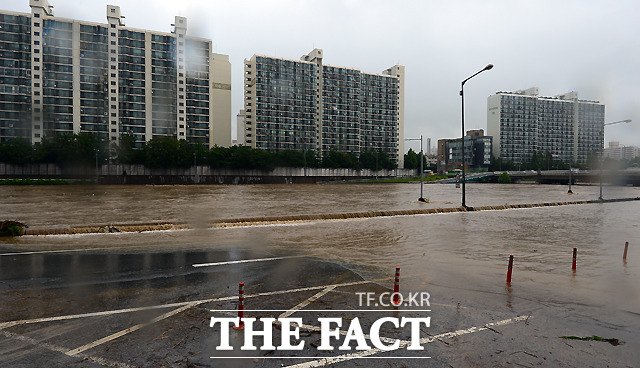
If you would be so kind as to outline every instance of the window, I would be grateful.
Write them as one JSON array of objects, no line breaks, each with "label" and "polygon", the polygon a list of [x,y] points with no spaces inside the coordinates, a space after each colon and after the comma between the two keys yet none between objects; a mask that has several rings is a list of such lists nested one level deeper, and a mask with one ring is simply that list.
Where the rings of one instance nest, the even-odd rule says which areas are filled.
[{"label": "window", "polygon": [[40,41],[36,40],[34,40],[34,45],[40,45]]},{"label": "window", "polygon": [[115,13],[115,8],[112,8],[110,9],[111,13]]},{"label": "window", "polygon": [[115,24],[111,24],[111,28],[116,28],[116,25]]},{"label": "window", "polygon": [[38,66],[34,66],[34,70],[40,70],[40,67]]},{"label": "window", "polygon": [[38,22],[34,22],[34,27],[40,27],[40,23]]},{"label": "window", "polygon": [[34,14],[35,19],[36,18],[40,18],[40,14],[36,14],[38,13]]},{"label": "window", "polygon": [[34,31],[34,36],[39,36],[40,34],[40,32],[38,31]]},{"label": "window", "polygon": [[40,83],[34,83],[34,87],[36,88],[40,87]]}]

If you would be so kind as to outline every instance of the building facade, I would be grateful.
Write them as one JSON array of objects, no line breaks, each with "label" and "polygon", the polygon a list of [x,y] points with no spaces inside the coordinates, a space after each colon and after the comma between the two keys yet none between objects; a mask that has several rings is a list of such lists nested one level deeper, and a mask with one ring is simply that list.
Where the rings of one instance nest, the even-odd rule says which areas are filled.
[{"label": "building facade", "polygon": [[365,73],[357,69],[327,65],[323,64],[323,50],[317,49],[298,60],[294,60],[257,55],[245,61],[245,92],[244,96],[245,124],[244,137],[245,145],[274,152],[285,150],[314,150],[320,155],[332,150],[359,155],[360,152],[383,151],[402,168],[404,149],[404,66],[396,65],[378,74]]},{"label": "building facade", "polygon": [[[483,130],[473,130],[467,131],[464,138],[465,158],[465,167],[467,171],[488,171],[491,164],[491,158],[493,137],[489,136],[485,136]],[[455,139],[446,139],[438,140],[438,153],[437,158],[438,168],[438,172],[442,173],[456,169],[462,169],[462,139],[457,138]]]},{"label": "building facade", "polygon": [[548,152],[559,157],[563,162],[584,164],[590,156],[603,148],[603,132],[605,113],[605,106],[597,101],[579,100],[576,91],[552,97],[540,97],[538,88],[534,88],[513,92],[500,92],[488,97],[487,124],[487,134],[494,137],[493,156],[516,163],[529,162],[534,152]]},{"label": "building facade", "polygon": [[0,53],[0,140],[5,141],[15,137],[24,137],[35,143],[53,135],[89,132],[111,142],[118,142],[122,134],[133,135],[140,144],[158,136],[171,136],[193,142],[201,142],[210,147],[215,144],[227,146],[231,143],[231,105],[230,64],[227,55],[212,53],[212,41],[187,35],[187,18],[175,17],[174,29],[168,33],[129,28],[124,25],[119,6],[107,6],[107,24],[55,17],[48,0],[30,0],[31,13],[21,13],[0,11],[0,40],[3,44]]},{"label": "building facade", "polygon": [[609,147],[605,148],[603,152],[604,157],[609,158],[613,160],[632,160],[640,156],[640,148],[635,146],[621,146],[619,142],[611,141],[613,142],[609,142]]}]

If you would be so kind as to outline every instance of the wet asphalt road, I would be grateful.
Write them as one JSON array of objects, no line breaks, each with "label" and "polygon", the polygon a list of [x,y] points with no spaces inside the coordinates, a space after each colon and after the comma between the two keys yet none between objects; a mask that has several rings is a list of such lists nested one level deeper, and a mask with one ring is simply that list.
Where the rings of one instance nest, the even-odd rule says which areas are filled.
[{"label": "wet asphalt road", "polygon": [[[569,325],[573,331],[579,331],[581,321],[562,321],[563,317],[519,313],[516,300],[501,307],[487,299],[487,304],[466,305],[454,298],[432,301],[431,312],[395,311],[391,308],[360,307],[356,292],[373,292],[376,297],[393,286],[392,271],[382,280],[365,280],[342,265],[322,261],[321,255],[275,254],[255,250],[227,249],[228,250],[124,253],[94,251],[0,255],[0,295],[2,302],[0,313],[0,367],[229,367],[383,367],[592,366],[626,366],[635,359],[632,347],[612,355],[613,346],[607,343],[563,340],[559,338]],[[211,317],[234,317],[237,304],[238,282],[246,284],[246,309],[265,309],[271,311],[247,312],[248,317],[274,317],[316,296],[317,300],[311,301],[291,316],[303,318],[305,324],[319,326],[318,317],[342,317],[346,325],[357,316],[366,334],[374,321],[383,317],[432,317],[432,326],[421,329],[421,338],[435,337],[424,345],[425,351],[413,352],[402,349],[391,352],[380,352],[367,359],[352,359],[339,362],[320,362],[319,358],[340,356],[358,351],[317,351],[321,336],[316,331],[303,329],[300,338],[306,341],[302,351],[240,351],[243,332],[230,330],[230,344],[236,348],[232,352],[215,351],[220,342],[220,326],[209,327]],[[389,338],[407,340],[411,337],[408,330],[385,325],[379,334]],[[617,335],[623,341],[637,345],[634,335],[620,331]],[[276,344],[280,341],[281,328],[275,327],[273,336]],[[433,284],[429,289],[436,295],[448,295]],[[264,260],[244,263],[218,263],[256,259]],[[244,359],[222,359],[234,356],[251,356]],[[384,309],[380,312],[368,312],[361,309]],[[595,333],[592,327],[585,334]],[[322,309],[328,312],[308,312]],[[208,263],[218,264],[196,267]]]}]

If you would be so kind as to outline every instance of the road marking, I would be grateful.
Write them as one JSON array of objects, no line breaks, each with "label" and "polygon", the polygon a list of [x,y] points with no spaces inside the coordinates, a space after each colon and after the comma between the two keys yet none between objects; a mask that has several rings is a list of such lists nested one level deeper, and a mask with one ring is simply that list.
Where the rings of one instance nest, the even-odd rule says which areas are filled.
[{"label": "road marking", "polygon": [[[390,350],[375,349],[371,349],[365,351],[320,359],[314,361],[306,362],[288,366],[285,368],[308,368],[323,367],[330,364],[363,358],[374,358],[370,356],[389,351]],[[531,316],[519,316],[517,317],[487,324],[481,327],[472,327],[467,329],[444,333],[426,338],[420,339],[420,345],[427,344],[443,338],[451,338],[467,334],[488,330],[495,326],[501,326],[528,319]],[[410,345],[411,341],[402,341],[397,349],[402,349]],[[403,359],[403,357],[387,357],[390,359]]]},{"label": "road marking", "polygon": [[144,327],[165,319],[170,317],[194,306],[195,306],[200,304],[204,302],[192,302],[188,304],[159,316],[146,323],[142,323],[131,327],[85,345],[69,351],[65,353],[70,356],[74,356],[82,352],[100,345],[118,338],[127,334],[138,330]]},{"label": "road marking", "polygon": [[[165,308],[179,307],[187,305],[192,303],[201,304],[209,302],[213,302],[233,300],[237,300],[238,296],[231,296],[198,300],[189,302],[180,302],[161,305],[105,311],[80,314],[58,316],[25,320],[8,321],[0,323],[0,330],[10,327],[20,325],[44,322],[67,320],[90,317],[107,316],[117,314]],[[321,290],[331,286],[340,287],[352,286],[389,280],[392,279],[388,277],[379,279],[358,281],[338,284],[324,285],[285,290],[267,292],[252,294],[245,294],[245,299],[266,296],[280,295],[306,291]]]},{"label": "road marking", "polygon": [[241,260],[221,262],[210,263],[196,264],[191,265],[194,267],[203,267],[216,266],[234,264],[260,262],[278,260],[286,259],[299,258],[309,257],[313,255],[298,255],[300,256],[295,256],[275,257],[269,258],[253,259]]},{"label": "road marking", "polygon": [[123,246],[105,247],[93,248],[73,249],[51,250],[20,252],[5,253],[1,253],[0,256],[7,256],[26,255],[41,254],[73,252],[80,252],[102,250],[122,249],[137,248],[141,248],[156,247],[159,245],[153,244],[149,244],[145,245],[137,245]]},{"label": "road marking", "polygon": [[302,302],[292,308],[284,313],[280,314],[278,318],[286,318],[288,317],[297,311],[307,306],[321,297],[325,295],[337,287],[334,285],[326,288]]},{"label": "road marking", "polygon": [[[27,336],[21,335],[16,334],[5,331],[1,331],[0,334],[8,338],[26,342],[39,348],[44,348],[51,351],[63,353],[66,353],[67,349],[63,347],[37,340]],[[104,366],[114,367],[121,368],[134,368],[136,367],[125,363],[123,363],[109,360],[99,357],[90,356],[82,354],[78,356],[88,359]]]}]

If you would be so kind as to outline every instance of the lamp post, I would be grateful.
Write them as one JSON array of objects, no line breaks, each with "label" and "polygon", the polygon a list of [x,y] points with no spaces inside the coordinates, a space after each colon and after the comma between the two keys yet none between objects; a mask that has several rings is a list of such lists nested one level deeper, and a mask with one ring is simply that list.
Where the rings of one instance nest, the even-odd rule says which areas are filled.
[{"label": "lamp post", "polygon": [[604,154],[604,127],[610,125],[621,123],[629,123],[633,120],[629,119],[625,119],[627,120],[616,121],[614,122],[604,123],[601,130],[601,143],[602,145],[600,151],[600,177],[599,200],[603,201],[603,176]]},{"label": "lamp post", "polygon": [[462,148],[462,207],[466,207],[465,188],[466,175],[465,154],[465,144],[464,140],[465,136],[464,117],[464,86],[467,81],[481,73],[485,71],[491,70],[494,66],[491,64],[489,64],[481,70],[472,75],[461,82],[461,91],[460,89],[461,103],[462,115],[461,119],[462,123],[462,142],[461,140]]},{"label": "lamp post", "polygon": [[405,141],[414,141],[419,140],[420,142],[420,153],[419,157],[420,161],[420,196],[418,200],[418,201],[423,202],[428,202],[424,199],[423,194],[423,172],[424,174],[423,163],[424,160],[423,155],[423,137],[421,134],[420,138],[413,138],[405,139]]}]

